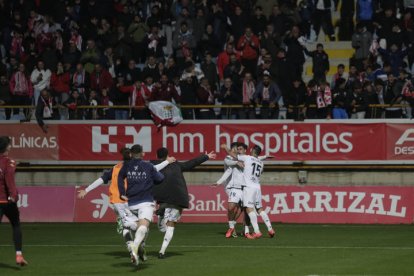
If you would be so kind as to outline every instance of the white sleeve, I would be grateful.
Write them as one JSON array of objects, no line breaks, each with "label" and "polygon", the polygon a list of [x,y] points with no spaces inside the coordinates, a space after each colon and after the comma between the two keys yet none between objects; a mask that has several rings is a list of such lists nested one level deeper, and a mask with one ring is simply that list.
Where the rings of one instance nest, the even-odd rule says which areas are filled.
[{"label": "white sleeve", "polygon": [[161,163],[154,166],[157,171],[159,171],[166,167],[168,164],[169,166],[169,162],[166,160],[162,162]]},{"label": "white sleeve", "polygon": [[224,159],[224,163],[228,166],[235,166],[238,162],[239,161],[235,160],[231,157],[227,157]]},{"label": "white sleeve", "polygon": [[262,161],[263,160],[265,160],[269,157],[266,155],[262,156],[259,156],[258,159]]},{"label": "white sleeve", "polygon": [[224,183],[231,175],[232,173],[232,169],[230,168],[228,168],[224,173],[219,180],[216,181],[217,184],[220,185]]},{"label": "white sleeve", "polygon": [[248,156],[249,155],[237,155],[237,159],[240,161],[246,161]]},{"label": "white sleeve", "polygon": [[85,189],[86,193],[87,193],[93,190],[99,186],[103,184],[104,184],[104,182],[102,178],[99,178],[96,180]]}]

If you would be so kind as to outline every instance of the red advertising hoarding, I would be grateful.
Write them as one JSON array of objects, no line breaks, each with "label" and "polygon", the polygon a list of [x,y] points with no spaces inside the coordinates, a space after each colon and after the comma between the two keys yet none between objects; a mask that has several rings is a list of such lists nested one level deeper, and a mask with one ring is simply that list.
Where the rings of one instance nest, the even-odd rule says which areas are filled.
[{"label": "red advertising hoarding", "polygon": [[15,124],[0,124],[0,134],[12,136],[12,149],[11,156],[18,161],[28,161],[32,163],[74,163],[78,164],[91,163],[114,163],[120,158],[119,151],[123,146],[130,146],[137,143],[142,145],[149,159],[154,159],[156,150],[160,147],[167,147],[174,156],[181,160],[187,160],[206,151],[215,151],[219,153],[217,162],[224,157],[225,153],[219,146],[224,143],[229,144],[233,141],[240,141],[250,145],[256,144],[262,147],[264,153],[276,156],[271,162],[290,162],[294,161],[319,162],[370,163],[405,162],[414,163],[414,127],[402,120],[397,122],[379,121],[371,122],[351,120],[353,121],[304,122],[234,121],[184,122],[175,127],[164,127],[159,130],[149,121],[142,123],[131,121],[131,123],[101,122],[51,122],[47,135],[34,123]]},{"label": "red advertising hoarding", "polygon": [[[361,187],[297,186],[266,186],[262,187],[262,201],[264,210],[268,213],[272,222],[293,223],[326,223],[349,224],[412,224],[414,217],[414,187],[393,187],[373,186]],[[75,187],[19,187],[20,198],[18,204],[23,222],[115,222],[115,216],[107,194],[107,186],[101,186],[91,192],[83,199],[76,198]],[[222,187],[213,188],[209,186],[189,186],[190,206],[183,213],[182,222],[223,223],[227,221],[226,213],[227,197]]]}]

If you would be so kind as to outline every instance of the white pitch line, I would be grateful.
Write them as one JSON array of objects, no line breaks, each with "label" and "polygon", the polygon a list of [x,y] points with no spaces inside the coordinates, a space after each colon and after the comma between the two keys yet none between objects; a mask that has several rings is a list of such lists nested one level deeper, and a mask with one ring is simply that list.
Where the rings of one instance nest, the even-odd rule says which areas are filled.
[{"label": "white pitch line", "polygon": [[[284,249],[336,249],[345,249],[350,250],[355,249],[378,250],[414,250],[414,247],[367,247],[359,246],[355,247],[349,246],[280,246],[276,245],[272,246],[256,245],[258,246],[250,245],[177,245],[173,246],[168,246],[174,248],[261,248]],[[30,244],[28,245],[24,245],[24,247],[122,247],[122,245],[109,244],[105,245],[104,244],[100,245],[95,244],[91,245],[81,244],[53,244],[49,245],[45,244],[40,244],[36,245]],[[0,245],[0,247],[11,247],[14,245]],[[155,247],[157,246],[146,245],[146,247]]]}]

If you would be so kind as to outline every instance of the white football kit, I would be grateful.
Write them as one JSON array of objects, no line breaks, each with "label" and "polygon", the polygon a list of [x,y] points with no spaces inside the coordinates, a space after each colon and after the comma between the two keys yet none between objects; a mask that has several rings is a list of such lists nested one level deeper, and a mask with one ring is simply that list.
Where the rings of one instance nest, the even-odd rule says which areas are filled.
[{"label": "white football kit", "polygon": [[227,156],[224,161],[225,172],[221,178],[217,181],[217,184],[221,184],[224,183],[226,192],[228,196],[228,202],[233,203],[237,203],[242,202],[243,195],[242,190],[242,185],[244,181],[243,174],[243,168],[238,167],[237,164],[238,161],[234,160],[232,156]]},{"label": "white football kit", "polygon": [[261,205],[260,177],[261,173],[262,175],[263,167],[263,163],[260,159],[253,156],[247,155],[238,155],[238,160],[244,162],[243,179],[244,180],[243,187],[243,206],[250,208],[255,208],[259,200]]}]

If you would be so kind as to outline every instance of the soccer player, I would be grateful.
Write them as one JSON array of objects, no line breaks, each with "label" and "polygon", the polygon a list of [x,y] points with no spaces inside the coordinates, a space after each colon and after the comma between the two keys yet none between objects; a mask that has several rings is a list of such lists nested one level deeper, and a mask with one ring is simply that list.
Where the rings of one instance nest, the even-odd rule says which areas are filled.
[{"label": "soccer player", "polygon": [[[120,198],[118,186],[118,174],[124,163],[131,160],[131,152],[129,148],[123,148],[120,153],[122,154],[123,160],[117,164],[110,170],[104,171],[103,175],[83,190],[78,191],[78,198],[83,199],[87,193],[93,190],[103,184],[107,184],[110,180],[109,193],[110,203],[114,206],[114,210],[117,216],[117,225],[125,240],[127,247],[131,254],[131,260],[135,263],[134,257],[132,254],[131,245],[133,236],[130,230],[135,231],[136,227],[135,221],[139,219],[133,214],[132,214],[128,207],[128,203]],[[154,167],[158,172],[170,163],[175,162],[175,157],[171,157]],[[139,249],[139,257],[142,261],[146,260],[145,250],[143,244]]]},{"label": "soccer player", "polygon": [[[275,232],[273,228],[272,227],[271,222],[267,214],[263,209],[262,203],[262,199],[261,188],[259,184],[259,190],[256,196],[255,205],[256,212],[260,215],[268,230],[268,233],[269,237],[273,238],[275,234]],[[243,143],[239,143],[238,151],[239,155],[245,155],[247,151],[247,145]],[[248,224],[246,224],[245,227],[245,235],[248,239],[249,237],[249,233]],[[259,156],[258,159],[263,160],[267,158],[272,158],[272,156],[268,156],[267,155],[263,156]]]},{"label": "soccer player", "polygon": [[18,194],[15,182],[15,171],[16,165],[15,161],[9,158],[8,154],[11,148],[11,139],[6,136],[0,136],[0,224],[4,214],[9,220],[13,230],[13,239],[16,252],[16,264],[22,266],[28,265],[28,262],[24,258],[22,252],[22,234],[20,226],[20,219],[18,207],[17,208]]},{"label": "soccer player", "polygon": [[261,148],[256,145],[251,149],[251,155],[238,155],[228,149],[226,145],[222,145],[223,148],[225,148],[229,155],[244,163],[244,167],[243,176],[244,180],[243,193],[243,205],[246,209],[249,218],[254,230],[253,238],[257,239],[263,236],[261,232],[258,225],[256,212],[255,208],[255,204],[260,191],[260,176],[263,170],[263,163],[258,157],[261,152]]},{"label": "soccer player", "polygon": [[[228,196],[228,220],[229,228],[225,235],[226,238],[237,237],[235,229],[236,222],[241,213],[240,205],[242,201],[243,195],[242,189],[243,177],[243,163],[236,160],[230,155],[227,155],[224,161],[225,174],[212,186],[222,185],[221,184],[225,183],[225,190]],[[232,142],[230,150],[236,154],[238,149],[239,143],[237,142]]]},{"label": "soccer player", "polygon": [[[164,213],[163,218],[158,219],[166,223],[166,229],[164,239],[158,257],[162,260],[165,256],[165,252],[173,236],[176,223],[179,221],[183,209],[189,207],[189,199],[187,187],[183,172],[188,171],[210,159],[215,159],[217,155],[213,152],[209,152],[186,162],[177,162],[169,165],[162,170],[161,171],[165,177],[163,181],[158,185],[154,186],[153,192],[155,198],[160,205],[159,212]],[[163,162],[168,158],[168,148],[161,148],[157,150],[158,163]]]},{"label": "soccer player", "polygon": [[[164,178],[163,174],[162,174],[155,169],[154,165],[142,159],[144,155],[142,146],[137,144],[131,147],[132,159],[124,164],[119,173],[118,178],[118,186],[120,198],[128,202],[128,205],[133,214],[137,216],[137,229],[133,243],[131,246],[132,252],[136,265],[139,265],[138,250],[148,231],[149,226],[152,220],[155,209],[154,199],[152,191],[154,185],[154,181],[161,182]],[[127,181],[127,187],[125,188],[124,184],[125,178]]]}]

